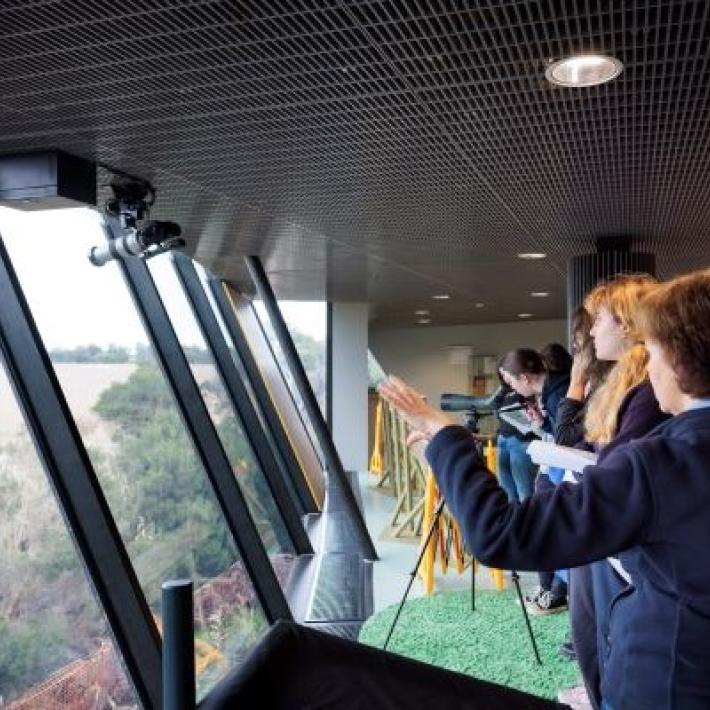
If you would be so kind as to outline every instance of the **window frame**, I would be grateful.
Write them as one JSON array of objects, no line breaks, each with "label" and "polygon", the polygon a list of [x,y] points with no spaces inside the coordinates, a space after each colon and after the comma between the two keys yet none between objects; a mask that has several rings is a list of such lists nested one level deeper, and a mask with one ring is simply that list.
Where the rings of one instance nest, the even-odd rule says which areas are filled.
[{"label": "window frame", "polygon": [[282,314],[272,287],[261,261],[258,256],[246,256],[245,263],[258,294],[262,301],[278,342],[302,400],[324,458],[324,466],[331,477],[330,484],[338,486],[344,505],[353,523],[353,531],[357,537],[357,543],[364,558],[370,560],[377,560],[378,556],[365,523],[364,517],[347,476],[321,409],[313,391]]},{"label": "window frame", "polygon": [[237,417],[254,457],[266,480],[275,503],[280,512],[297,554],[313,554],[313,549],[304,528],[293,498],[283,477],[285,473],[276,458],[259,420],[246,388],[240,377],[218,322],[191,258],[187,256],[175,254],[172,258],[173,266],[228,396],[233,412],[233,416]]},{"label": "window frame", "polygon": [[[279,619],[293,620],[290,609],[233,472],[227,455],[217,433],[190,367],[146,263],[142,259],[130,258],[117,260],[129,291],[186,427],[188,433],[217,499],[220,509],[230,531],[268,623],[272,624]],[[113,230],[120,234],[120,226],[115,217],[106,217],[104,224],[107,238],[111,239]]]},{"label": "window frame", "polygon": [[160,635],[76,425],[4,244],[0,239],[0,346],[9,379],[65,521],[113,635],[116,645],[139,700],[147,707],[160,708],[162,647]]}]

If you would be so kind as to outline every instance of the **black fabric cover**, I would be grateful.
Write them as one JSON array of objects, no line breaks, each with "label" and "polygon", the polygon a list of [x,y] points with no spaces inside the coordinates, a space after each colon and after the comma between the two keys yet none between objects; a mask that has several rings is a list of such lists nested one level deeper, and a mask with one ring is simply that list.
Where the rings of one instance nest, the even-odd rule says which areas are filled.
[{"label": "black fabric cover", "polygon": [[240,668],[220,682],[200,705],[201,710],[223,710],[229,708],[258,708],[262,710],[313,710],[320,709],[357,710],[383,710],[433,708],[452,710],[482,710],[505,709],[546,710],[565,707],[553,702],[419,662],[289,622],[280,621],[274,625],[248,657]]}]

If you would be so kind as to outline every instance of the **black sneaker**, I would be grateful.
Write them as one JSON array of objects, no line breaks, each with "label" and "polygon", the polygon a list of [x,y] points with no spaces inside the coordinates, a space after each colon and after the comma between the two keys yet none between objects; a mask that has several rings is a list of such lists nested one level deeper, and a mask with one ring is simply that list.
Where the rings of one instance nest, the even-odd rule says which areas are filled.
[{"label": "black sneaker", "polygon": [[567,598],[564,596],[555,596],[549,591],[544,591],[533,604],[526,605],[530,614],[537,615],[545,615],[562,612],[567,610]]}]

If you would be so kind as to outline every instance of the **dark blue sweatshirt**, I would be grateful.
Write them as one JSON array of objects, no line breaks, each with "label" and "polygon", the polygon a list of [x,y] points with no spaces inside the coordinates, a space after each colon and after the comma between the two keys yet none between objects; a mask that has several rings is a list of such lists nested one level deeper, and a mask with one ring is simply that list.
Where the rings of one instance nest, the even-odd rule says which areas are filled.
[{"label": "dark blue sweatshirt", "polygon": [[556,427],[558,407],[569,387],[570,377],[570,372],[549,372],[546,377],[542,392],[540,397],[542,406],[545,412],[545,418],[542,427],[544,431],[554,435],[556,434]]},{"label": "dark blue sweatshirt", "polygon": [[658,426],[643,439],[618,447],[601,465],[586,467],[581,484],[563,483],[556,488],[537,493],[521,504],[511,504],[479,457],[470,434],[461,427],[446,427],[432,441],[425,451],[451,512],[458,520],[476,558],[493,567],[535,570],[550,570],[581,565],[616,554],[635,582],[614,599],[607,618],[608,638],[602,653],[605,670],[602,695],[614,710],[710,708],[710,408],[687,411]]}]

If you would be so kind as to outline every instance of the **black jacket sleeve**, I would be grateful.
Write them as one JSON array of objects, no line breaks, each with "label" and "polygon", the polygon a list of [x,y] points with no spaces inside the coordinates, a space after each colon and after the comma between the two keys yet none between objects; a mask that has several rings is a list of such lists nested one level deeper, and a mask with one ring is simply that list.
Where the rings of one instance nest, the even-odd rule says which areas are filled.
[{"label": "black jacket sleeve", "polygon": [[477,559],[494,567],[524,570],[551,570],[579,566],[623,551],[643,541],[653,518],[653,500],[646,472],[641,460],[629,447],[619,449],[601,466],[586,467],[581,484],[562,483],[553,490],[536,493],[522,504],[511,504],[479,456],[471,436],[463,427],[450,426],[439,432],[427,447],[426,454],[450,511],[459,522],[464,536]]},{"label": "black jacket sleeve", "polygon": [[572,447],[584,440],[584,416],[585,406],[584,402],[564,397],[560,401],[557,410],[557,417],[555,439],[555,443],[560,445]]}]

